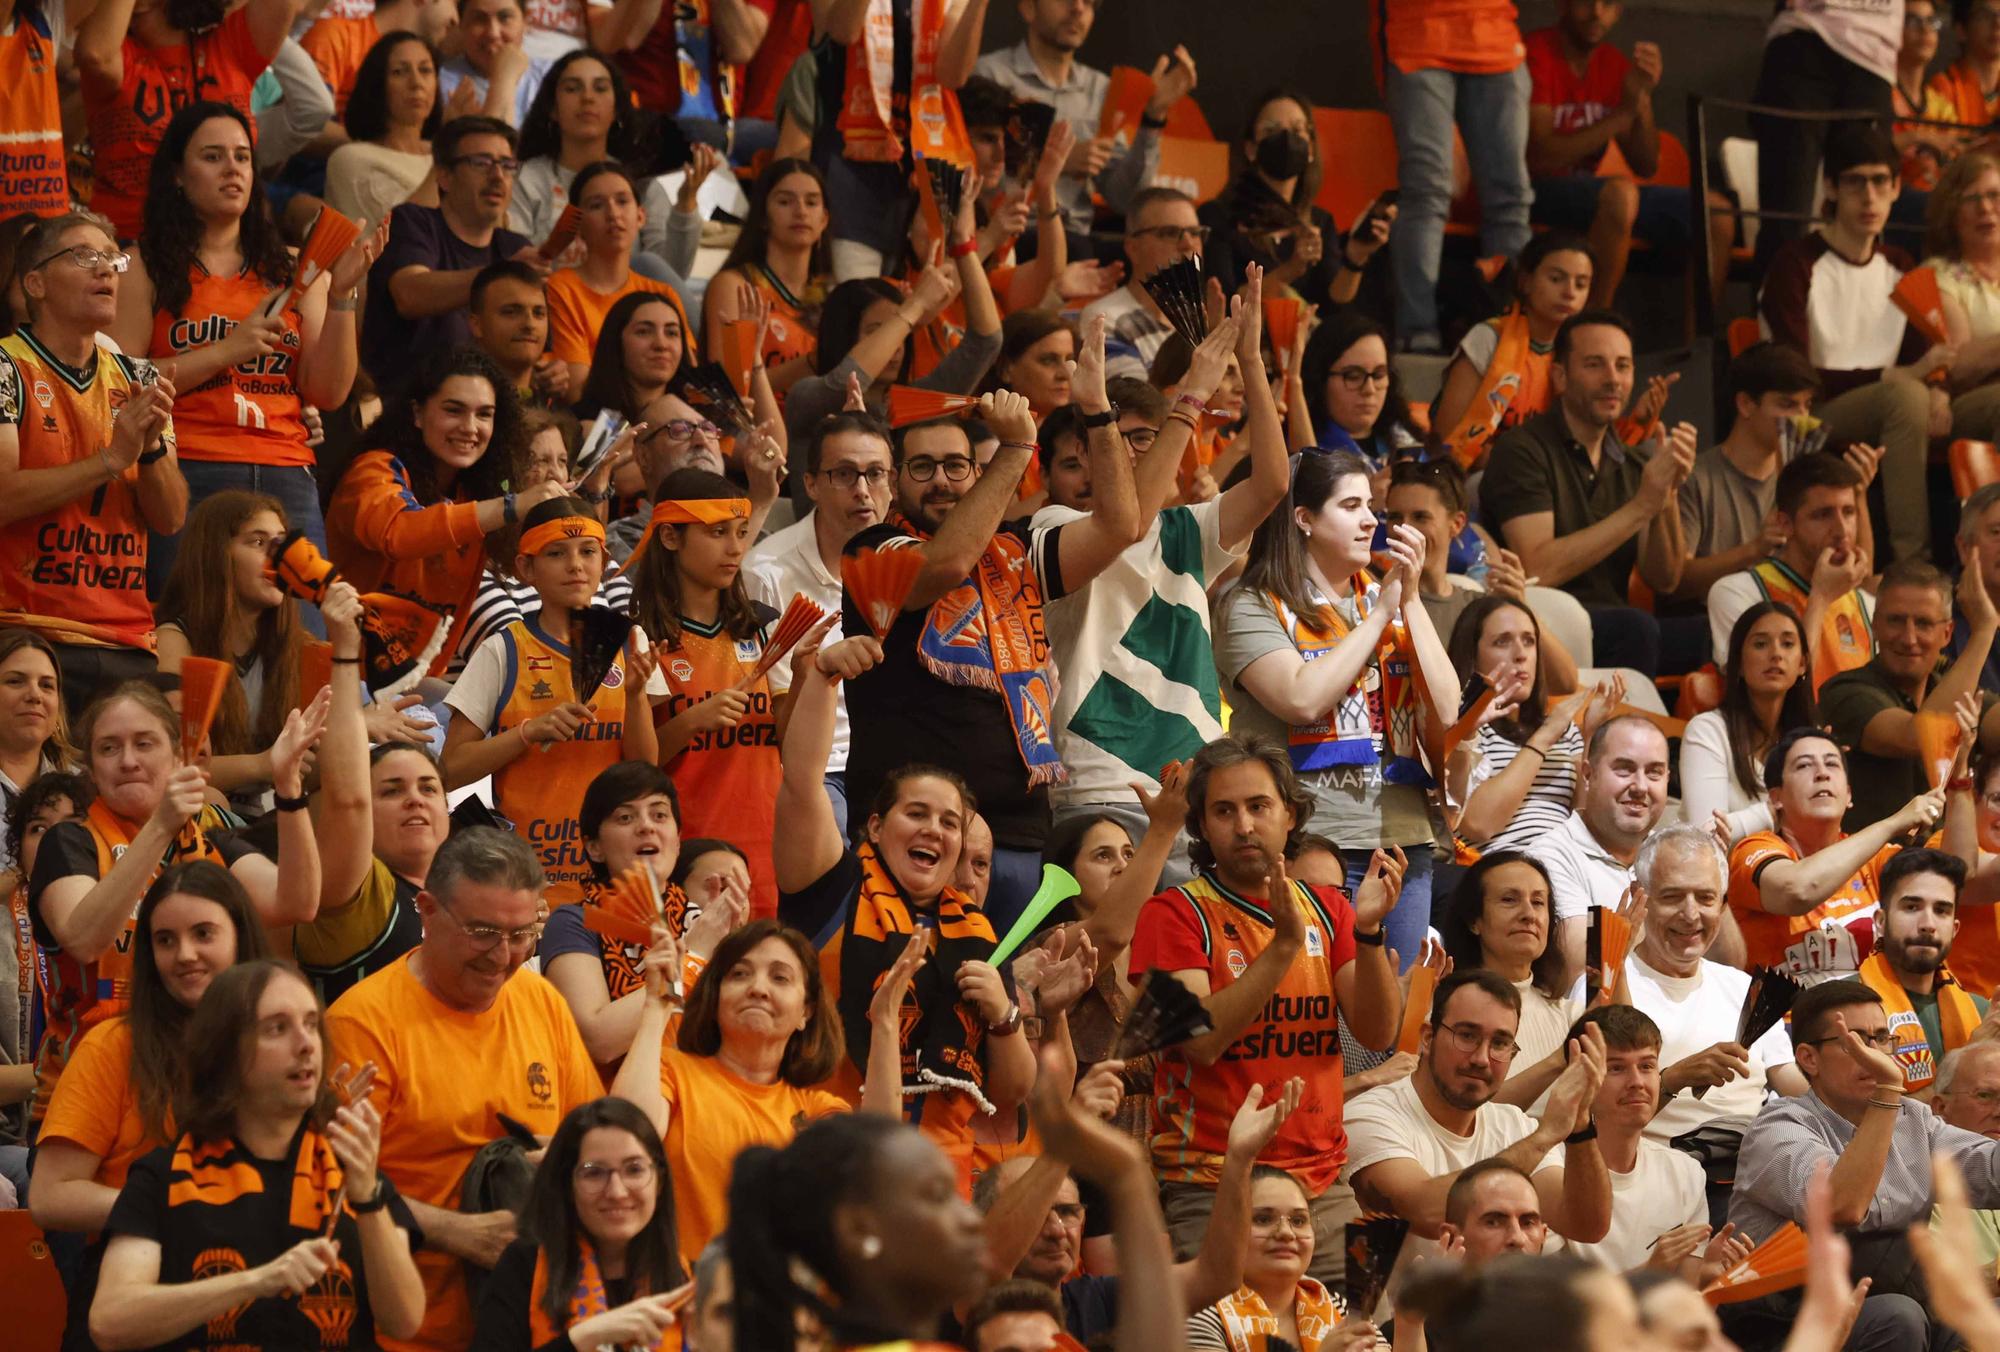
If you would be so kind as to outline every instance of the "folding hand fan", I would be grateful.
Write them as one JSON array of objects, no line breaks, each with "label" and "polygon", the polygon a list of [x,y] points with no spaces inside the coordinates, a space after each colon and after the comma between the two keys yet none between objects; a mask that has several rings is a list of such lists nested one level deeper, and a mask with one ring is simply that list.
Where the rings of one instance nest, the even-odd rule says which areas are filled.
[{"label": "folding hand fan", "polygon": [[1142,990],[1132,1006],[1114,1049],[1114,1059],[1129,1060],[1177,1045],[1212,1031],[1213,1026],[1203,1002],[1167,971],[1157,968],[1147,971]]},{"label": "folding hand fan", "polygon": [[563,253],[576,238],[581,218],[581,209],[573,203],[565,205],[549,235],[537,249],[537,253],[546,261],[552,262]]},{"label": "folding hand fan", "polygon": [[885,639],[898,618],[923,566],[923,554],[915,548],[865,549],[842,559],[842,576],[846,591],[853,596],[872,632],[878,640]]},{"label": "folding hand fan", "polygon": [[632,621],[624,614],[607,607],[594,605],[575,612],[575,627],[572,636],[572,681],[577,701],[587,703],[594,696],[619,658],[633,629]]},{"label": "folding hand fan", "polygon": [[193,764],[216,716],[231,674],[231,663],[189,655],[183,659],[180,675],[183,763]]},{"label": "folding hand fan", "polygon": [[1297,332],[1303,316],[1304,303],[1299,298],[1284,296],[1268,296],[1263,301],[1263,318],[1270,345],[1281,366],[1286,362],[1297,337]]},{"label": "folding hand fan", "polygon": [[755,421],[723,365],[718,362],[710,362],[684,370],[679,379],[682,393],[706,408],[712,418],[733,435],[746,432],[752,428]]},{"label": "folding hand fan", "polygon": [[1409,990],[1405,997],[1403,1017],[1395,1051],[1416,1054],[1421,1048],[1421,1030],[1428,1019],[1443,963],[1443,949],[1428,946],[1425,960],[1411,967]]},{"label": "folding hand fan", "polygon": [[1386,1293],[1390,1276],[1410,1227],[1408,1221],[1394,1216],[1368,1216],[1345,1224],[1346,1261],[1343,1288],[1350,1319],[1366,1320],[1377,1307]]},{"label": "folding hand fan", "polygon": [[1795,1222],[1787,1222],[1714,1283],[1704,1289],[1702,1293],[1712,1306],[1744,1301],[1791,1289],[1805,1283],[1808,1238]]},{"label": "folding hand fan", "polygon": [[298,706],[304,708],[330,683],[332,663],[332,644],[324,641],[308,640],[301,645],[298,682]]},{"label": "folding hand fan", "polygon": [[1786,1017],[1801,992],[1801,985],[1787,974],[1767,968],[1761,968],[1753,971],[1740,1016],[1736,1041],[1746,1048],[1750,1047]]},{"label": "folding hand fan", "polygon": [[752,369],[758,360],[756,322],[748,319],[725,320],[720,327],[719,352],[715,355],[740,398],[746,400],[751,397]]},{"label": "folding hand fan", "polygon": [[1918,711],[1915,716],[1915,734],[1919,745],[1921,760],[1933,789],[1942,786],[1948,779],[1962,739],[1962,731],[1956,718],[1951,714],[1933,711]]},{"label": "folding hand fan", "polygon": [[827,617],[827,611],[801,593],[795,593],[774,627],[762,654],[749,675],[752,681],[768,672],[817,625]]},{"label": "folding hand fan", "polygon": [[892,428],[899,428],[965,412],[977,407],[978,396],[948,393],[901,385],[891,385],[887,397],[888,418]]},{"label": "folding hand fan", "polygon": [[1891,300],[1906,316],[1911,324],[1930,344],[1943,344],[1949,341],[1942,310],[1940,289],[1935,269],[1928,267],[1917,267],[1904,274],[1891,293]]},{"label": "folding hand fan", "polygon": [[316,216],[297,258],[293,281],[284,304],[291,303],[334,265],[362,233],[363,225],[328,206],[323,206]]},{"label": "folding hand fan", "polygon": [[1005,173],[1009,178],[1020,181],[1032,175],[1044,151],[1056,117],[1056,109],[1051,105],[1033,100],[1021,100],[1010,106],[1005,127]]},{"label": "folding hand fan", "polygon": [[1142,285],[1177,332],[1192,345],[1198,346],[1207,335],[1208,325],[1199,260],[1194,258],[1184,258],[1157,270],[1142,281]]}]

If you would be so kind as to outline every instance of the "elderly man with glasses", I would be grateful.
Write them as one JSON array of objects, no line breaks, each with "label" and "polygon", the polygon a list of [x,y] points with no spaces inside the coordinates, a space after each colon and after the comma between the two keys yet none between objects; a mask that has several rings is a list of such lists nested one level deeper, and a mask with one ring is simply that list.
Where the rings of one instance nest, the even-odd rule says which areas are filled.
[{"label": "elderly man with glasses", "polygon": [[[1949,1154],[1963,1171],[1973,1207],[2000,1205],[2000,1142],[1956,1127],[1905,1097],[1905,1073],[1895,1054],[1898,1040],[1879,996],[1858,980],[1840,980],[1808,988],[1792,1009],[1791,1035],[1810,1093],[1769,1103],[1745,1132],[1728,1219],[1752,1242],[1762,1242],[1789,1220],[1803,1225],[1807,1185],[1822,1170],[1829,1171],[1834,1223],[1848,1233],[1854,1278],[1871,1277],[1874,1283],[1845,1345],[1849,1351],[1956,1347],[1957,1337],[1932,1322],[1904,1232],[1928,1219],[1934,1207],[1933,1153]],[[1800,1303],[1797,1291],[1724,1307],[1724,1326],[1745,1345],[1782,1337]]]},{"label": "elderly man with glasses", "polygon": [[1103,316],[1107,326],[1107,375],[1116,378],[1144,379],[1172,328],[1143,285],[1144,280],[1164,267],[1201,254],[1209,231],[1200,222],[1194,200],[1174,187],[1152,187],[1133,195],[1126,217],[1125,252],[1130,265],[1127,284],[1090,304],[1082,313],[1081,326],[1086,332],[1095,319]]},{"label": "elderly man with glasses", "polygon": [[37,630],[55,646],[69,708],[77,710],[121,681],[152,675],[154,619],[146,593],[148,531],[168,534],[181,529],[189,492],[176,458],[170,413],[174,388],[146,362],[101,350],[95,340],[115,316],[120,276],[131,264],[104,217],[75,210],[37,224],[22,241],[20,278],[28,321],[0,343],[0,608],[12,623]]},{"label": "elderly man with glasses", "polygon": [[462,830],[440,847],[416,901],[425,934],[417,949],[353,986],[327,1013],[328,1039],[351,1064],[373,1063],[377,1072],[373,1099],[382,1109],[379,1167],[400,1189],[426,1235],[417,1259],[425,1290],[426,1314],[418,1336],[398,1346],[443,1352],[468,1346],[474,1329],[464,1264],[489,1269],[516,1235],[516,1216],[510,1211],[461,1212],[460,1183],[482,1146],[510,1131],[509,1119],[546,1140],[568,1111],[602,1095],[603,1084],[563,996],[537,972],[521,970],[538,945],[546,916],[543,872],[535,851],[518,836],[485,827]]}]

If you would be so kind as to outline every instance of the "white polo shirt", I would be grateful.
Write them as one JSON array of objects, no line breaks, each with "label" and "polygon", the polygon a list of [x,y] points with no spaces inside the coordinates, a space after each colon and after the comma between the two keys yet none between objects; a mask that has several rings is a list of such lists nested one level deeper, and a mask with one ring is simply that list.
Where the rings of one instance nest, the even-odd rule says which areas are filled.
[{"label": "white polo shirt", "polygon": [[1552,902],[1554,918],[1559,921],[1584,917],[1592,906],[1618,908],[1633,877],[1632,869],[1612,856],[1596,841],[1578,813],[1573,810],[1564,823],[1527,849],[1527,853],[1542,864],[1548,872],[1553,889]]}]

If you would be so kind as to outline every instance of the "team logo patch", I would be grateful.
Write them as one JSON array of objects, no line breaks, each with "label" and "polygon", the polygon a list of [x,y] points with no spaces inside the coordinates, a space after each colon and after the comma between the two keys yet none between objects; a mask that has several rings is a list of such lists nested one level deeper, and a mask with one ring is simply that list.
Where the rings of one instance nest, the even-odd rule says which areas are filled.
[{"label": "team logo patch", "polygon": [[544,680],[536,679],[530,689],[529,698],[537,701],[553,699],[553,692],[551,686]]},{"label": "team logo patch", "polygon": [[739,661],[754,665],[761,655],[762,651],[759,641],[753,638],[738,641],[736,645],[736,656]]},{"label": "team logo patch", "polygon": [[1309,926],[1306,931],[1305,940],[1305,950],[1308,956],[1325,957],[1324,935],[1317,926]]},{"label": "team logo patch", "polygon": [[538,1103],[546,1104],[552,1101],[553,1091],[546,1068],[540,1061],[530,1063],[527,1069],[527,1086]]},{"label": "team logo patch", "polygon": [[606,673],[602,679],[601,686],[606,689],[616,689],[622,686],[624,679],[622,665],[613,665]]},{"label": "team logo patch", "polygon": [[669,664],[669,670],[675,680],[684,683],[691,681],[694,676],[694,669],[692,663],[684,658],[673,658]]},{"label": "team logo patch", "polygon": [[1239,950],[1231,949],[1226,952],[1225,961],[1233,977],[1242,978],[1248,964],[1244,956]]},{"label": "team logo patch", "polygon": [[32,393],[37,402],[45,409],[52,406],[54,396],[52,387],[46,382],[37,378],[32,387]]}]

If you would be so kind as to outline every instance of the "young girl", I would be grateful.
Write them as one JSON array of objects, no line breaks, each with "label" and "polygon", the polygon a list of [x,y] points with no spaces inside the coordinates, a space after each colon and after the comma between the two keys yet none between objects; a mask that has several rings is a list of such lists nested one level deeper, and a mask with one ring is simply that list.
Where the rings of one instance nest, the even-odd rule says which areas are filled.
[{"label": "young girl", "polygon": [[1554,337],[1564,320],[1584,309],[1592,283],[1595,262],[1586,240],[1570,231],[1554,230],[1533,239],[1516,260],[1518,296],[1506,312],[1470,330],[1450,362],[1431,420],[1441,447],[1469,471],[1482,463],[1494,437],[1526,418],[1545,410],[1550,405],[1549,374]]},{"label": "young girl", "polygon": [[647,408],[673,386],[683,370],[696,364],[690,331],[677,297],[639,288],[617,298],[594,329],[595,339],[588,347],[586,379],[569,387],[580,391],[574,411],[579,419],[589,421],[607,409],[619,412],[630,424],[643,421]]},{"label": "young girl", "polygon": [[753,914],[774,915],[777,898],[771,859],[771,843],[779,769],[780,712],[766,675],[748,678],[763,650],[764,632],[776,615],[750,598],[740,571],[750,543],[748,500],[726,479],[703,470],[685,469],[671,472],[662,483],[649,530],[630,562],[635,575],[634,616],[660,655],[651,691],[657,699],[660,763],[673,774],[685,810],[684,833],[725,838],[741,845],[751,859]]},{"label": "young girl", "polygon": [[273,497],[230,489],[204,501],[190,514],[177,558],[157,608],[160,671],[171,676],[180,672],[183,659],[191,655],[231,662],[233,670],[210,733],[210,779],[246,816],[263,812],[271,778],[270,749],[297,699],[299,655],[302,638],[298,603],[265,574],[274,546],[286,536],[288,524],[281,506]]},{"label": "young girl", "polygon": [[572,389],[584,389],[591,366],[593,344],[616,302],[629,294],[641,293],[659,297],[673,308],[681,324],[682,342],[689,361],[695,360],[692,330],[676,287],[635,272],[630,257],[648,218],[631,173],[615,161],[603,160],[578,170],[570,185],[570,200],[581,210],[577,233],[586,253],[579,265],[550,274],[546,284],[552,354],[569,365]]},{"label": "young girl", "polygon": [[[657,746],[644,687],[650,667],[641,637],[614,656],[597,689],[585,695],[575,685],[573,645],[583,639],[582,616],[597,594],[604,563],[604,527],[581,499],[558,498],[534,508],[525,519],[515,562],[516,573],[536,589],[541,609],[482,644],[445,701],[454,712],[442,759],[447,790],[493,776],[494,805],[536,849],[549,882],[548,903],[555,906],[578,898],[589,872],[573,807],[585,785],[618,760],[652,761]],[[549,754],[527,755],[531,747],[549,747]]]}]

